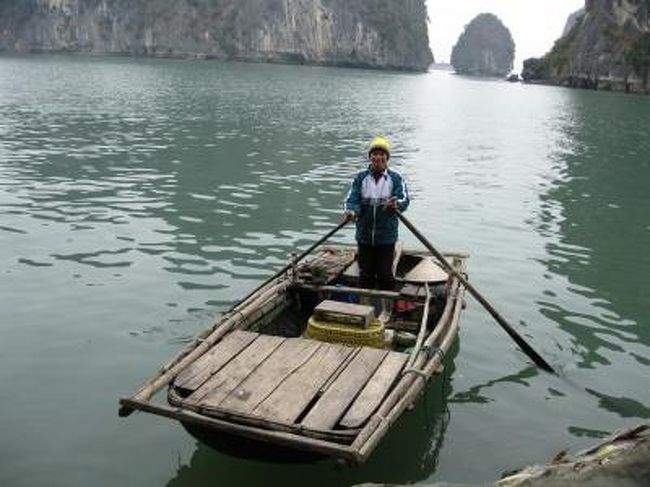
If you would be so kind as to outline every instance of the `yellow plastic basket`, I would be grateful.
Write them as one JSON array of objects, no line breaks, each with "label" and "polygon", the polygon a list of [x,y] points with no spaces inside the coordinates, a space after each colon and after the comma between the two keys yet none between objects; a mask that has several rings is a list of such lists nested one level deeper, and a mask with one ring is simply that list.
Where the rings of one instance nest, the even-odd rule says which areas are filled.
[{"label": "yellow plastic basket", "polygon": [[378,319],[374,319],[367,328],[361,328],[354,326],[347,326],[343,324],[320,321],[313,316],[309,319],[305,337],[331,343],[337,343],[354,346],[367,346],[377,348],[385,348],[385,330],[383,322]]}]

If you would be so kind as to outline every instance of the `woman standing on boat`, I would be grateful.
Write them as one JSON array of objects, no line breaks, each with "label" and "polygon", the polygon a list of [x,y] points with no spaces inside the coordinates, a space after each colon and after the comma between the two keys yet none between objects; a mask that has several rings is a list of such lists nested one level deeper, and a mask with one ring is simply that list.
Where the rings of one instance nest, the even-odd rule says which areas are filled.
[{"label": "woman standing on boat", "polygon": [[388,168],[391,146],[388,140],[383,137],[376,137],[369,146],[368,155],[370,163],[367,169],[357,174],[353,180],[344,204],[344,220],[349,221],[356,220],[356,240],[358,244],[359,286],[365,288],[377,288],[388,291],[394,287],[394,279],[392,267],[395,245],[398,235],[398,218],[394,210],[405,211],[410,203],[405,181],[399,173]]}]

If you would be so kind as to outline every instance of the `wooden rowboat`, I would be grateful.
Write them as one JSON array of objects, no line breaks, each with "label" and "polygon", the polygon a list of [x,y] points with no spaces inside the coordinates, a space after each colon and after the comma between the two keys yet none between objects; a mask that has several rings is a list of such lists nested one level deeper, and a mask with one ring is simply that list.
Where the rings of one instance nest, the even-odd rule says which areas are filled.
[{"label": "wooden rowboat", "polygon": [[[223,439],[263,444],[267,451],[289,452],[289,458],[299,459],[301,453],[335,457],[353,463],[363,463],[399,416],[415,402],[427,383],[443,369],[442,361],[457,335],[464,290],[457,277],[448,275],[432,257],[421,251],[402,251],[399,245],[393,267],[397,284],[393,292],[357,288],[356,246],[323,247],[304,263],[294,265],[259,289],[223,316],[154,376],[134,396],[120,399],[122,417],[139,410],[178,420],[196,437],[213,445],[224,444]],[[464,273],[466,254],[445,254],[445,260],[459,273]],[[153,394],[167,386],[167,404],[152,401]]]}]

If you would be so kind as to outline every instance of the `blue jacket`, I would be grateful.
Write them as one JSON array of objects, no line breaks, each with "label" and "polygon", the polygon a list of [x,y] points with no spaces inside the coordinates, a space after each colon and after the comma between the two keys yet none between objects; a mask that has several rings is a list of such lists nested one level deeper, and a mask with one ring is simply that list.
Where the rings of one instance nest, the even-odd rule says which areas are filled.
[{"label": "blue jacket", "polygon": [[358,243],[368,245],[375,245],[394,244],[398,237],[398,218],[396,214],[387,209],[385,205],[389,197],[395,197],[397,201],[397,207],[401,213],[406,210],[409,204],[409,198],[405,181],[399,173],[388,168],[382,176],[383,180],[375,183],[378,188],[373,195],[369,189],[372,184],[372,175],[370,170],[366,169],[355,176],[345,201],[344,209],[353,211],[356,216],[356,239]]}]

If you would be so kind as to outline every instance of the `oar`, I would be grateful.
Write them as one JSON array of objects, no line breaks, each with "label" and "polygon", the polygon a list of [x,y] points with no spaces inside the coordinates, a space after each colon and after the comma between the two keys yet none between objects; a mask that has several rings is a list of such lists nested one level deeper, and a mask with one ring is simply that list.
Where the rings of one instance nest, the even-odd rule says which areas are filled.
[{"label": "oar", "polygon": [[[171,382],[173,376],[168,372],[174,368],[178,369],[174,375],[183,368],[179,368],[179,362],[186,361],[185,367],[190,362],[186,359],[197,351],[195,347],[192,351],[186,352],[175,359],[163,369],[132,397],[127,399],[120,399],[122,405],[119,411],[120,417],[125,417],[130,415],[135,410],[130,404],[148,402],[153,395],[163,387]],[[317,247],[346,225],[347,221],[343,221],[288,264],[258,287],[243,299],[233,306],[230,311],[234,310],[238,306],[249,298],[273,280],[280,276]],[[196,346],[203,346],[204,343]]]},{"label": "oar", "polygon": [[494,308],[461,274],[457,272],[433,246],[413,225],[405,216],[395,209],[397,215],[402,222],[439,261],[449,273],[455,276],[462,284],[479,302],[492,316],[527,355],[534,361],[537,366],[550,373],[556,374],[555,370],[530,346]]},{"label": "oar", "polygon": [[248,299],[269,283],[283,274],[309,254],[317,247],[323,243],[347,224],[349,222],[345,220],[339,224],[298,256],[290,260],[292,261],[256,288],[231,308],[231,311],[237,306]]}]

